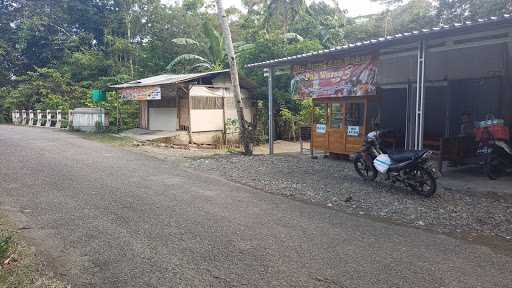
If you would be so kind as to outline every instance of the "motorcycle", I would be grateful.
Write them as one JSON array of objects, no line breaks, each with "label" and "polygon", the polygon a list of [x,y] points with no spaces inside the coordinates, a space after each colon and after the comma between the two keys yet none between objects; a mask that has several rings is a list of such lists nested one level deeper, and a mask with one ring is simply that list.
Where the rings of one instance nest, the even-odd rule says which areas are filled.
[{"label": "motorcycle", "polygon": [[495,139],[493,135],[487,130],[485,130],[483,140],[481,140],[478,150],[478,155],[482,158],[482,162],[485,172],[489,179],[493,180],[497,180],[499,178],[512,171],[512,149],[508,143],[504,141]]},{"label": "motorcycle", "polygon": [[361,151],[354,157],[354,167],[359,176],[368,181],[374,181],[380,173],[385,175],[385,179],[393,184],[400,183],[417,193],[426,197],[430,197],[436,194],[438,173],[433,167],[431,159],[432,152],[425,150],[416,150],[399,153],[391,153],[387,154],[381,147],[380,142],[381,135],[387,131],[375,131],[368,134]]}]

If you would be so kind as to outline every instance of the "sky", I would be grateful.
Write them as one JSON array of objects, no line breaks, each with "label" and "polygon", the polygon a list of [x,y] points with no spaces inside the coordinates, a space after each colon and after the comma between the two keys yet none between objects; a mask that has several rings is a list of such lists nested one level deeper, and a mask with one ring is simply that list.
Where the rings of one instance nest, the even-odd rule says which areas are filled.
[{"label": "sky", "polygon": [[[380,12],[384,10],[384,6],[369,0],[337,0],[340,4],[341,7],[348,10],[348,15],[352,17],[357,16],[372,14]],[[223,0],[226,8],[228,7],[235,6],[239,8],[242,8],[241,4],[241,0]],[[164,0],[162,2],[174,2],[177,0]],[[330,2],[329,0],[325,2]]]}]

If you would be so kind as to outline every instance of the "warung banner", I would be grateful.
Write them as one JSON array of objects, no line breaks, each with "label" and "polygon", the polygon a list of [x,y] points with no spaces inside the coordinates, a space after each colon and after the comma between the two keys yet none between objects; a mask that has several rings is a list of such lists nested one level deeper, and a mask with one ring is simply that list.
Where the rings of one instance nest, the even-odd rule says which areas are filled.
[{"label": "warung banner", "polygon": [[322,63],[306,65],[295,65],[292,70],[294,77],[291,82],[291,93],[296,97],[300,99],[331,97],[374,95],[376,94],[377,60],[377,56],[358,56],[354,57],[348,57]]}]

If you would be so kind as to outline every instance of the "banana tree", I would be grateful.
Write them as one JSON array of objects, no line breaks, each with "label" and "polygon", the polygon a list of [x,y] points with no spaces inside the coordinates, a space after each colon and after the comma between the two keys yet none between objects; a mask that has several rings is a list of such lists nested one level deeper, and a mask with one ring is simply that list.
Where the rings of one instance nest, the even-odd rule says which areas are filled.
[{"label": "banana tree", "polygon": [[184,47],[193,51],[197,51],[197,54],[187,53],[176,57],[167,67],[168,70],[174,72],[194,72],[215,71],[224,69],[226,67],[227,57],[224,48],[224,42],[223,38],[212,26],[209,22],[206,21],[202,23],[203,32],[206,38],[206,44],[190,38],[176,38],[171,41],[175,44]]}]

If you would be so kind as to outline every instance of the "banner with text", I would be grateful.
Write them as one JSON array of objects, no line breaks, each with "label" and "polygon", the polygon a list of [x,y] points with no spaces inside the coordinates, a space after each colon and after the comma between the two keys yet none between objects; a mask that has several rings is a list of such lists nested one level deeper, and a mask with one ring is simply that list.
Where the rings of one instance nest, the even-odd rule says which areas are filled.
[{"label": "banner with text", "polygon": [[353,57],[347,57],[321,63],[304,65],[296,65],[292,67],[293,74],[293,78],[291,82],[291,94],[300,99],[331,97],[374,95],[376,94],[377,60],[377,56],[355,56]]},{"label": "banner with text", "polygon": [[135,87],[122,89],[120,92],[122,101],[123,100],[161,100],[161,88],[157,86],[154,86],[150,87]]}]

